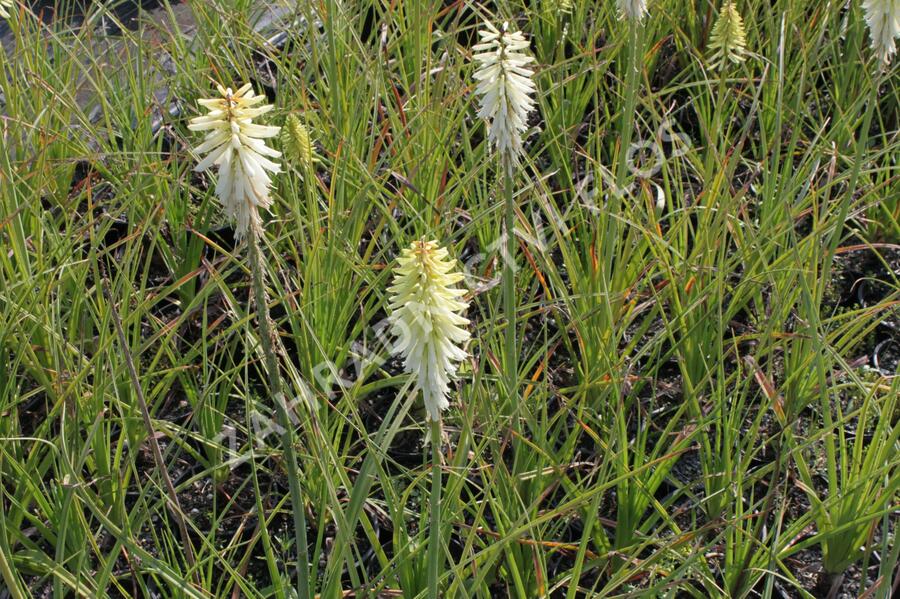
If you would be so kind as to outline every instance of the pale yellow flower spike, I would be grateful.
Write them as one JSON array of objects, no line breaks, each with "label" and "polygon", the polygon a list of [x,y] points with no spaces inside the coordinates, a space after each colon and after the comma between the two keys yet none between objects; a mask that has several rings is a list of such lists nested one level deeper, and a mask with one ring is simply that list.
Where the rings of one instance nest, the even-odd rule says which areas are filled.
[{"label": "pale yellow flower spike", "polygon": [[722,7],[718,18],[712,29],[709,46],[714,52],[710,58],[712,68],[719,70],[725,69],[729,63],[738,64],[746,60],[747,53],[746,46],[746,32],[743,20],[733,1],[728,0]]},{"label": "pale yellow flower spike", "polygon": [[12,8],[13,4],[13,0],[0,0],[0,18],[9,19],[10,15],[8,11]]},{"label": "pale yellow flower spike", "polygon": [[264,95],[255,95],[250,84],[246,84],[235,92],[218,84],[219,98],[197,100],[199,104],[209,110],[208,114],[192,119],[188,128],[193,131],[208,131],[204,141],[195,149],[196,153],[205,156],[193,170],[200,172],[218,165],[218,178],[216,193],[228,216],[236,221],[235,234],[239,240],[252,228],[255,234],[260,232],[261,227],[258,208],[268,209],[273,204],[269,194],[271,182],[270,174],[279,172],[280,166],[266,157],[277,158],[281,153],[268,147],[263,140],[273,137],[279,133],[280,127],[259,125],[253,122],[255,118],[271,110],[271,105],[258,106],[266,99]]},{"label": "pale yellow flower spike", "polygon": [[453,271],[456,262],[448,257],[448,252],[435,241],[420,240],[413,243],[399,257],[390,293],[390,315],[391,331],[398,339],[393,352],[403,356],[405,371],[415,375],[417,388],[421,389],[429,420],[438,421],[442,411],[450,405],[447,398],[451,379],[457,370],[457,364],[469,354],[460,346],[471,337],[465,327],[470,322],[461,315],[469,305],[461,299],[465,291],[452,286],[463,279],[463,275]]}]

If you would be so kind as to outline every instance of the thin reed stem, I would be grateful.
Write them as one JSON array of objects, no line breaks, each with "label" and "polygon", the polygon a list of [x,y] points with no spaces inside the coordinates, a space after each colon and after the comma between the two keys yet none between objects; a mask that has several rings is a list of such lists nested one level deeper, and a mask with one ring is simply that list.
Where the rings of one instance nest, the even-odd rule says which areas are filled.
[{"label": "thin reed stem", "polygon": [[252,227],[248,236],[249,242],[250,258],[260,335],[269,380],[274,399],[278,424],[281,429],[280,438],[288,475],[298,559],[298,595],[300,599],[310,599],[311,595],[309,576],[309,559],[307,543],[307,528],[305,512],[305,504],[301,490],[296,454],[294,449],[292,425],[285,399],[282,380],[273,346],[273,332],[269,315],[264,282],[264,265],[259,246],[258,231]]},{"label": "thin reed stem", "polygon": [[506,245],[503,257],[504,264],[502,273],[504,312],[506,318],[505,345],[505,373],[507,392],[511,410],[515,409],[516,402],[518,369],[518,354],[516,338],[517,320],[516,314],[515,259],[516,250],[515,227],[516,220],[513,187],[513,180],[511,169],[506,162],[509,158],[501,158],[501,167],[504,172],[505,215],[505,225]]},{"label": "thin reed stem", "polygon": [[428,595],[430,599],[436,599],[440,597],[438,587],[440,569],[442,564],[441,554],[442,550],[441,543],[441,518],[440,511],[442,483],[441,452],[441,422],[437,420],[431,420],[431,443],[433,450],[432,457],[432,489],[430,499],[430,519],[428,561]]}]

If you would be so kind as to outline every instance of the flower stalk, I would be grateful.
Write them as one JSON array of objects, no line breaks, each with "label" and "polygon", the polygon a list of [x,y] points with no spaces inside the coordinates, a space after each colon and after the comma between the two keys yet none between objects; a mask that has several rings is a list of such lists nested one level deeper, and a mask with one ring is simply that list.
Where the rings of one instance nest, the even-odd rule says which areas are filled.
[{"label": "flower stalk", "polygon": [[256,234],[251,234],[248,242],[257,315],[259,323],[259,336],[262,347],[271,390],[273,394],[277,418],[280,429],[280,440],[287,470],[294,522],[298,567],[298,592],[300,599],[310,599],[309,560],[307,541],[307,526],[305,512],[305,503],[301,489],[299,472],[294,444],[292,424],[285,398],[282,381],[273,342],[274,335],[269,313],[265,290],[264,276],[265,266],[259,246],[259,239]]},{"label": "flower stalk", "polygon": [[517,397],[518,379],[517,313],[515,279],[516,265],[515,260],[517,243],[515,235],[516,210],[513,189],[513,179],[510,168],[504,168],[504,192],[505,202],[504,215],[505,219],[504,230],[506,243],[502,276],[504,311],[506,317],[505,342],[505,368],[507,393],[510,399]]},{"label": "flower stalk", "polygon": [[394,351],[404,357],[404,368],[408,372],[416,375],[416,387],[422,391],[430,427],[432,450],[432,488],[430,498],[430,521],[427,563],[428,597],[435,599],[440,597],[438,587],[440,569],[442,565],[441,524],[441,412],[449,406],[447,398],[450,378],[457,370],[456,364],[469,355],[460,345],[469,339],[469,332],[463,328],[469,321],[460,315],[468,305],[459,299],[465,292],[452,286],[464,277],[454,271],[455,262],[448,259],[448,252],[434,241],[419,240],[405,249],[399,257],[393,284],[390,288],[391,332],[399,338]]},{"label": "flower stalk", "polygon": [[473,78],[478,82],[475,93],[481,97],[480,117],[486,120],[489,143],[498,153],[503,174],[505,200],[504,215],[504,232],[506,244],[503,259],[502,279],[504,315],[506,319],[504,372],[507,392],[511,407],[515,405],[518,374],[518,355],[516,339],[517,324],[515,278],[515,223],[516,217],[513,188],[513,174],[524,151],[522,135],[527,128],[527,116],[535,107],[533,96],[536,90],[532,70],[527,66],[535,59],[524,52],[530,45],[521,31],[511,31],[507,22],[499,29],[486,22],[485,27],[479,34],[481,42],[474,46],[474,59],[480,65]]},{"label": "flower stalk", "polygon": [[269,159],[281,156],[280,152],[268,147],[264,140],[277,136],[281,128],[253,123],[254,119],[270,111],[274,106],[261,104],[266,96],[255,94],[250,83],[235,91],[217,85],[220,98],[202,99],[197,102],[208,110],[208,114],[192,119],[188,129],[207,133],[205,140],[194,150],[201,155],[205,155],[195,168],[198,173],[218,166],[218,179],[215,191],[228,216],[236,221],[235,235],[238,240],[248,236],[249,257],[260,336],[270,388],[273,395],[283,454],[288,476],[295,531],[295,540],[298,559],[298,595],[300,599],[311,598],[305,505],[301,490],[297,458],[294,446],[293,424],[289,414],[275,349],[275,333],[270,318],[265,290],[265,265],[260,247],[263,231],[258,209],[267,209],[272,203],[270,196],[271,174],[278,173],[281,167]]},{"label": "flower stalk", "polygon": [[431,420],[432,466],[432,488],[430,496],[430,513],[428,559],[428,598],[433,599],[439,599],[439,575],[442,564],[441,515],[442,469],[442,458],[441,447],[442,443],[441,420]]}]

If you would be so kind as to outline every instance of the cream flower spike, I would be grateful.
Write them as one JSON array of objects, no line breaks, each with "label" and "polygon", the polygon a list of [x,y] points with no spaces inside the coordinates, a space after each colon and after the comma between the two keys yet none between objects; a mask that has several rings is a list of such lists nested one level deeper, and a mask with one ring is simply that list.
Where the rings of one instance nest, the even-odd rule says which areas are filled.
[{"label": "cream flower spike", "polygon": [[618,7],[621,14],[628,19],[634,20],[641,22],[648,13],[648,0],[617,0]]},{"label": "cream flower spike", "polygon": [[246,84],[235,92],[217,85],[221,98],[197,100],[199,104],[209,110],[208,114],[192,119],[188,128],[193,131],[208,131],[204,140],[194,151],[205,156],[197,165],[194,170],[198,172],[207,170],[214,165],[219,166],[216,193],[228,216],[236,221],[235,235],[238,239],[242,238],[250,228],[257,234],[261,229],[258,208],[268,209],[272,203],[269,193],[271,182],[270,173],[277,173],[280,169],[279,165],[265,157],[279,157],[281,153],[268,147],[263,140],[276,136],[281,128],[253,123],[253,119],[271,110],[271,105],[257,106],[265,100],[265,96],[254,94],[251,84]]},{"label": "cream flower spike", "polygon": [[480,66],[473,76],[477,82],[476,94],[481,97],[481,105],[478,116],[487,121],[489,142],[499,153],[510,171],[518,164],[520,156],[523,152],[522,135],[527,128],[527,118],[535,104],[533,97],[536,88],[532,79],[533,71],[525,66],[535,59],[524,52],[530,45],[520,31],[509,31],[507,22],[499,30],[486,21],[484,30],[478,31],[481,41],[473,47],[474,59]]},{"label": "cream flower spike", "polygon": [[438,421],[442,411],[450,405],[447,398],[451,377],[457,372],[457,363],[469,355],[460,346],[471,337],[464,327],[470,322],[460,315],[469,305],[460,299],[464,291],[452,286],[463,279],[463,275],[452,271],[456,262],[448,257],[448,252],[435,241],[422,240],[412,243],[399,257],[392,286],[388,290],[391,295],[389,307],[391,332],[399,339],[393,353],[403,355],[405,371],[416,375],[417,388],[422,390],[429,420]]},{"label": "cream flower spike", "polygon": [[878,59],[883,66],[888,66],[897,50],[895,38],[900,37],[900,0],[863,0],[866,21],[869,27],[872,47]]},{"label": "cream flower spike", "polygon": [[0,0],[0,18],[6,19],[10,18],[9,9],[11,9],[13,5],[13,0]]},{"label": "cream flower spike", "polygon": [[713,69],[722,70],[730,63],[738,64],[746,60],[746,32],[743,20],[733,1],[729,0],[723,4],[718,18],[712,29],[710,36],[709,46],[714,52],[710,59]]}]

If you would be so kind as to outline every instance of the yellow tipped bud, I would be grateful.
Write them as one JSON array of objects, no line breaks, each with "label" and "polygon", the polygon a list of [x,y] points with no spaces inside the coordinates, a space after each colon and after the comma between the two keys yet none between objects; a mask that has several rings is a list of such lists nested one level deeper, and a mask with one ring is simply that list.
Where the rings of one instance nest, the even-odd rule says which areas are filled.
[{"label": "yellow tipped bud", "polygon": [[557,8],[559,12],[565,13],[569,13],[573,10],[574,6],[574,0],[557,0]]},{"label": "yellow tipped bud", "polygon": [[709,45],[714,52],[710,58],[713,69],[723,70],[729,63],[738,64],[746,60],[746,32],[743,20],[733,1],[728,1],[722,7],[718,18],[712,30]]},{"label": "yellow tipped bud", "polygon": [[287,118],[281,132],[280,139],[282,150],[287,159],[304,168],[312,169],[314,164],[319,162],[308,129],[296,115],[291,114]]}]

